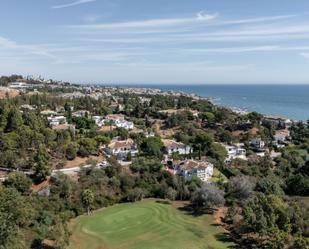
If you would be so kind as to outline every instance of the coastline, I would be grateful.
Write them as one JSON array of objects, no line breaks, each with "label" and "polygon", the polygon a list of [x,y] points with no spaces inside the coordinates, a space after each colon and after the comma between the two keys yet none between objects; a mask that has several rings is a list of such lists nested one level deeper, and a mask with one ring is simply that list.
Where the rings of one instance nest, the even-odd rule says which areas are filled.
[{"label": "coastline", "polygon": [[[191,91],[187,91],[181,90],[176,87],[172,85],[168,86],[155,85],[151,86],[133,86],[135,85],[124,86],[120,85],[115,88],[122,89],[130,89],[131,92],[139,92],[141,91],[145,93],[159,93],[163,95],[171,95],[180,96],[191,97],[195,99],[201,99],[206,100],[213,104],[214,106],[226,108],[236,113],[241,115],[245,115],[251,112],[257,112],[261,114],[265,117],[273,117],[285,119],[288,119],[294,122],[303,121],[307,119],[300,120],[280,113],[268,114],[270,113],[261,112],[257,110],[251,110],[247,107],[241,107],[225,104],[221,102],[222,98],[213,96],[203,96],[198,94]],[[174,87],[174,89],[169,89],[169,87]],[[114,85],[109,87],[115,87]],[[188,86],[188,88],[190,87],[192,86]]]},{"label": "coastline", "polygon": [[207,84],[203,85],[148,85],[144,86],[138,85],[120,85],[117,87],[130,88],[159,89],[163,92],[172,93],[181,93],[187,96],[197,96],[206,99],[217,106],[228,108],[236,112],[245,114],[254,111],[262,114],[265,116],[273,116],[287,118],[295,121],[305,121],[309,119],[309,85],[241,85],[237,84],[231,85],[211,85]]}]

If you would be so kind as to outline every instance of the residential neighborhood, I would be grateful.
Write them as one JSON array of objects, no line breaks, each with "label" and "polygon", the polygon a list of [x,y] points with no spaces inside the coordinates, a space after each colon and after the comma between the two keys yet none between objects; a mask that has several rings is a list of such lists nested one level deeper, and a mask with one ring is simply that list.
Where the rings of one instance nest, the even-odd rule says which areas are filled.
[{"label": "residential neighborhood", "polygon": [[[64,209],[74,214],[75,206],[82,210],[87,209],[81,197],[86,190],[95,196],[91,208],[96,209],[117,203],[153,198],[168,200],[168,202],[180,201],[195,213],[207,208],[203,198],[218,202],[219,210],[227,209],[223,223],[232,233],[234,226],[248,227],[241,222],[233,223],[228,215],[232,212],[245,219],[243,213],[247,206],[243,203],[252,203],[253,198],[266,198],[275,194],[277,199],[284,195],[290,197],[307,195],[306,172],[309,160],[308,151],[308,124],[279,117],[270,117],[255,113],[241,112],[215,105],[206,98],[181,92],[144,88],[88,86],[42,80],[36,81],[25,79],[17,83],[13,83],[11,89],[17,92],[15,98],[7,94],[0,102],[0,137],[0,178],[4,186],[20,186],[12,184],[21,179],[30,183],[26,190],[18,188],[22,195],[31,198],[43,198],[52,207],[54,199],[71,202]],[[239,233],[241,239],[257,236]],[[292,203],[287,198],[286,202],[294,208]],[[17,101],[11,103],[12,97]],[[31,232],[33,227],[27,227]]]}]

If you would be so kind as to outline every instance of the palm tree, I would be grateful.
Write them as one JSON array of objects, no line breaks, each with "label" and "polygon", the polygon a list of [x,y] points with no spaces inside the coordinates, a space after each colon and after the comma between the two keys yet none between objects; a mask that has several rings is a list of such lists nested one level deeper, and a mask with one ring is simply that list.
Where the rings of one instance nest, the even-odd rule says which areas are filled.
[{"label": "palm tree", "polygon": [[94,193],[89,189],[87,189],[83,191],[82,196],[82,200],[83,204],[87,207],[87,214],[90,215],[90,208],[94,201]]}]

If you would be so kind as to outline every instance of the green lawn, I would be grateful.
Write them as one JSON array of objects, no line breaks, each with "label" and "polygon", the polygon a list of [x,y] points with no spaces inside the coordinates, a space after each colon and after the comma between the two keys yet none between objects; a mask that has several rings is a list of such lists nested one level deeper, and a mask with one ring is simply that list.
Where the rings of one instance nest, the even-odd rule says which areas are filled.
[{"label": "green lawn", "polygon": [[145,200],[145,201],[129,204],[120,204],[96,212],[90,216],[81,216],[74,220],[71,225],[71,230],[72,234],[69,249],[169,249],[193,249],[197,248],[210,249],[221,249],[232,248],[234,244],[227,241],[223,228],[213,225],[213,217],[210,215],[205,215],[194,217],[179,210],[172,205],[159,203],[154,200]]}]

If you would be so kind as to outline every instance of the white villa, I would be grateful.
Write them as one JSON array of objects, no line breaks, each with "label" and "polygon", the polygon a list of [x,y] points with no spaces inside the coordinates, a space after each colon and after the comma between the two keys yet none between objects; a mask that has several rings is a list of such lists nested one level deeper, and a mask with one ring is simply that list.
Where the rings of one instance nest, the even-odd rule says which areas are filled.
[{"label": "white villa", "polygon": [[265,116],[263,120],[264,125],[265,123],[270,124],[276,127],[288,128],[291,127],[292,123],[293,123],[292,120],[288,119],[284,117],[276,116]]},{"label": "white villa", "polygon": [[135,156],[138,152],[137,146],[132,139],[128,139],[126,140],[112,140],[112,142],[106,147],[105,148],[106,153],[110,155],[115,155],[118,157],[122,158],[126,157],[130,152],[132,156]]},{"label": "white villa", "polygon": [[134,129],[134,123],[126,120],[125,119],[124,115],[118,114],[109,114],[111,115],[107,115],[104,119],[102,116],[93,116],[92,118],[98,126],[99,127],[101,127],[107,124],[108,123],[115,125],[116,127],[123,128],[127,130],[131,130]]},{"label": "white villa", "polygon": [[287,142],[287,140],[290,136],[290,134],[289,130],[285,129],[281,130],[278,130],[276,131],[274,136],[273,137],[273,142],[272,140],[273,145],[274,145],[280,148],[284,147]]},{"label": "white villa", "polygon": [[127,130],[132,130],[134,127],[134,123],[126,120],[116,120],[115,123],[116,126],[120,128],[123,128]]},{"label": "white villa", "polygon": [[163,139],[162,141],[164,145],[164,149],[166,154],[171,155],[174,153],[177,153],[181,155],[185,155],[190,153],[191,151],[191,147],[187,145],[183,144],[185,143],[178,142],[174,140],[168,139]]},{"label": "white villa", "polygon": [[66,117],[62,116],[49,116],[51,117],[47,117],[48,123],[52,126],[56,126],[62,124],[66,124],[67,122]]},{"label": "white villa", "polygon": [[264,149],[265,145],[265,142],[260,138],[253,138],[255,139],[251,139],[249,142],[249,145],[258,150],[263,149]]},{"label": "white villa", "polygon": [[247,160],[246,153],[246,149],[244,148],[244,144],[240,143],[232,145],[221,144],[224,146],[227,152],[227,156],[225,160],[226,163],[230,163],[233,160],[237,158],[244,160]]},{"label": "white villa", "polygon": [[79,110],[72,113],[73,118],[74,117],[87,117],[85,116],[89,115],[89,111],[85,110]]},{"label": "white villa", "polygon": [[213,173],[214,166],[210,163],[207,161],[200,161],[192,160],[193,159],[189,160],[182,161],[174,168],[176,169],[175,173],[184,177],[186,179],[184,180],[189,180],[195,177],[196,177],[205,182],[209,180],[212,177]]},{"label": "white villa", "polygon": [[25,82],[13,82],[9,84],[9,88],[14,89],[25,89],[30,87],[31,85]]}]

